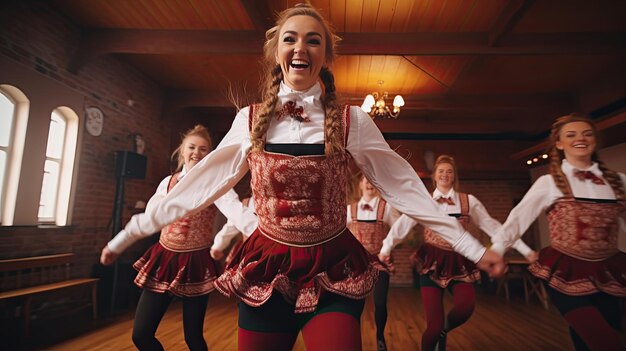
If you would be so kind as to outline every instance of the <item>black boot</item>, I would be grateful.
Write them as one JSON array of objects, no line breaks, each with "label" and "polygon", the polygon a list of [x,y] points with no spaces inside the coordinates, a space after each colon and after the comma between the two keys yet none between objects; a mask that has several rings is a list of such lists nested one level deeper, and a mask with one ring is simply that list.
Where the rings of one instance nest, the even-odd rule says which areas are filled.
[{"label": "black boot", "polygon": [[447,332],[443,330],[439,336],[438,342],[436,346],[436,351],[444,351],[446,350]]}]

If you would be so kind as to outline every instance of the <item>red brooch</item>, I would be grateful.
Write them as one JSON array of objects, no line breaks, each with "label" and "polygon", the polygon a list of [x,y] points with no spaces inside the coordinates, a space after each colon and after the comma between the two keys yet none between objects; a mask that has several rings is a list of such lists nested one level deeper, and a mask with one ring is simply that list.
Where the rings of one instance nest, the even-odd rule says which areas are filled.
[{"label": "red brooch", "polygon": [[301,106],[296,106],[295,101],[288,101],[283,105],[281,109],[277,111],[277,115],[276,117],[279,121],[282,117],[287,115],[298,121],[303,122],[309,122],[310,120],[308,116],[304,111],[304,108]]}]

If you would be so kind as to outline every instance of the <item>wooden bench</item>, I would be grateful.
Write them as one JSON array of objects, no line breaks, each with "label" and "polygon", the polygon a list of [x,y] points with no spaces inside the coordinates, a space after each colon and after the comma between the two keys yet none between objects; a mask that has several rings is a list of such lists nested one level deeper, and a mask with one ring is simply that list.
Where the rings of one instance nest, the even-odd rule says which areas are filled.
[{"label": "wooden bench", "polygon": [[23,319],[23,337],[27,339],[30,335],[30,327],[33,297],[79,286],[86,286],[91,288],[91,302],[80,306],[82,308],[91,305],[93,318],[97,318],[97,278],[86,278],[70,279],[70,266],[73,259],[73,253],[63,253],[63,254],[0,260],[0,283],[0,303],[16,302],[19,307],[16,314]]}]

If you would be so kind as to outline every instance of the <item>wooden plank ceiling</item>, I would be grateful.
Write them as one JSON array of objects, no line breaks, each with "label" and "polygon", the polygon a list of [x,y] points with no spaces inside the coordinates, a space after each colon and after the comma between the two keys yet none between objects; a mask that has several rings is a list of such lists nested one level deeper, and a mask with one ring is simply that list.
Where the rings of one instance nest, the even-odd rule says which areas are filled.
[{"label": "wooden plank ceiling", "polygon": [[[505,138],[534,142],[542,137],[554,117],[585,107],[584,96],[607,86],[623,88],[626,77],[626,0],[544,0],[311,0],[341,35],[340,55],[333,67],[337,88],[349,102],[360,105],[365,94],[379,90],[378,81],[384,81],[382,88],[391,95],[403,94],[406,104],[397,120],[376,120],[384,133],[409,133],[408,138],[434,140],[444,135],[475,140],[474,134],[494,139]],[[300,1],[294,0],[133,0],[53,0],[54,6],[85,30],[83,39],[70,68],[76,70],[103,55],[117,55],[142,71],[168,91],[163,118],[174,118],[185,110],[209,120],[232,120],[232,104],[226,97],[228,87],[244,87],[250,100],[255,100],[264,31],[271,26],[273,14]],[[622,91],[607,99],[625,99]],[[227,129],[228,123],[216,122],[212,125]]]}]

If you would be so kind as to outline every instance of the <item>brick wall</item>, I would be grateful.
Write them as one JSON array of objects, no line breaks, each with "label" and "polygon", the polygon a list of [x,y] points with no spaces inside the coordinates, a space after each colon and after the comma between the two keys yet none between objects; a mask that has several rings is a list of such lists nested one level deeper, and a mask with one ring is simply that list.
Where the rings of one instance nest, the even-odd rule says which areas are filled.
[{"label": "brick wall", "polygon": [[[162,90],[158,85],[148,79],[135,69],[118,58],[109,56],[90,62],[75,73],[67,71],[72,51],[76,48],[80,34],[80,29],[67,21],[63,15],[51,9],[43,2],[23,2],[9,1],[0,6],[0,54],[16,64],[38,73],[45,79],[51,79],[84,95],[84,107],[97,106],[103,111],[105,118],[103,133],[96,138],[84,132],[78,148],[78,162],[72,226],[63,228],[39,228],[35,226],[13,227],[0,227],[0,258],[7,258],[66,252],[74,252],[76,259],[72,271],[74,276],[88,276],[98,261],[100,250],[111,237],[111,231],[108,227],[113,209],[116,183],[114,173],[114,151],[132,149],[131,133],[138,132],[142,134],[147,144],[145,154],[149,160],[145,180],[127,180],[123,224],[130,218],[132,205],[138,200],[146,201],[152,194],[160,181],[169,171],[168,156],[173,148],[170,144],[171,126],[161,119]],[[126,259],[131,260],[147,245],[143,242],[127,253]],[[4,81],[0,72],[0,84],[9,84],[20,87],[20,82]],[[130,98],[134,101],[133,107],[126,104]],[[74,111],[83,119],[83,111]]]}]

